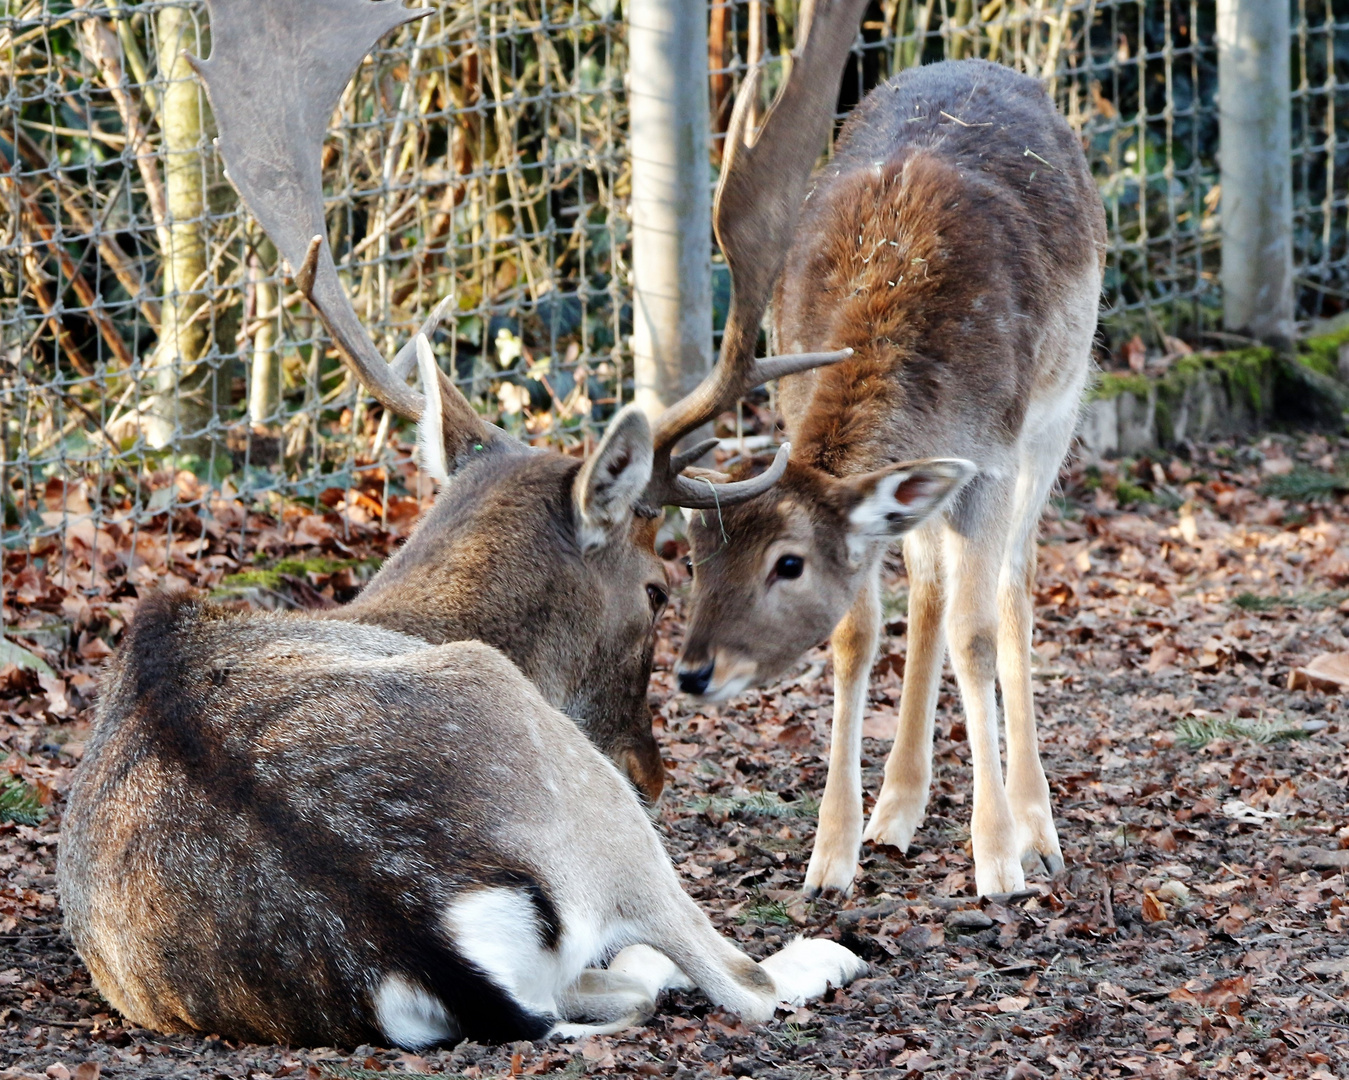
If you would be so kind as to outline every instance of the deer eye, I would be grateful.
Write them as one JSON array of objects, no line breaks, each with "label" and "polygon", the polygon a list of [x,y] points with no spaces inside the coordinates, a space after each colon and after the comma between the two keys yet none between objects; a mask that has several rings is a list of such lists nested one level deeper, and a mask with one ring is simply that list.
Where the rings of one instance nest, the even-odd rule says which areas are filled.
[{"label": "deer eye", "polygon": [[804,561],[800,556],[792,555],[784,555],[777,560],[774,569],[774,577],[781,579],[795,579],[800,577],[804,568]]},{"label": "deer eye", "polygon": [[681,561],[685,569],[691,576],[694,571],[694,564],[690,556],[685,555]]},{"label": "deer eye", "polygon": [[668,600],[668,595],[665,590],[658,586],[653,584],[647,584],[646,589],[653,615],[659,614],[666,604]]}]

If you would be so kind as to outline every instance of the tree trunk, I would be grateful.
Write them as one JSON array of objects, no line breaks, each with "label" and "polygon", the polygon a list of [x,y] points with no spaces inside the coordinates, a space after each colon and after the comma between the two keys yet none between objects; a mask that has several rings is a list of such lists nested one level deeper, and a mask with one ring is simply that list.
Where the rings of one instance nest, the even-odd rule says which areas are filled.
[{"label": "tree trunk", "polygon": [[249,393],[249,421],[257,427],[269,427],[280,424],[281,384],[281,363],[276,338],[278,311],[278,287],[267,277],[276,268],[277,252],[271,241],[264,238],[259,244],[250,269],[255,278],[254,290],[255,302],[254,320],[256,328],[253,338]]},{"label": "tree trunk", "polygon": [[166,82],[162,98],[160,155],[164,165],[167,199],[166,250],[162,251],[162,311],[159,341],[152,360],[153,398],[145,419],[145,434],[151,446],[201,452],[207,442],[214,395],[213,374],[202,361],[207,342],[207,319],[201,309],[209,300],[206,290],[207,255],[205,242],[206,182],[202,158],[204,103],[198,82],[182,54],[186,50],[200,56],[201,46],[193,11],[180,7],[164,7],[156,17],[159,69]]},{"label": "tree trunk", "polygon": [[712,363],[711,190],[709,152],[707,8],[690,0],[630,0],[627,7],[629,21],[632,257],[634,280],[634,373],[636,403],[652,418],[701,382]]}]

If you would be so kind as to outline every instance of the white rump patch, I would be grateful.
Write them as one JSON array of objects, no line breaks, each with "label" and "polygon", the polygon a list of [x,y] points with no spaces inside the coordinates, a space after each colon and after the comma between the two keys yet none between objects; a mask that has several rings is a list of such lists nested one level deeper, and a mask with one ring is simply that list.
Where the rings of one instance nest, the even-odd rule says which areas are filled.
[{"label": "white rump patch", "polygon": [[392,1044],[408,1050],[418,1050],[447,1040],[456,1035],[457,1030],[442,1003],[426,991],[400,974],[392,974],[383,979],[374,996],[375,1015],[379,1028]]},{"label": "white rump patch", "polygon": [[460,896],[450,904],[443,917],[443,927],[462,956],[525,1009],[540,1016],[561,1016],[560,1000],[586,969],[601,961],[622,939],[632,941],[632,928],[620,921],[599,923],[591,912],[576,910],[559,912],[561,936],[557,949],[546,948],[537,908],[532,898],[520,889],[505,887],[480,887]]},{"label": "white rump patch", "polygon": [[830,986],[843,987],[867,970],[866,962],[838,943],[827,939],[809,939],[798,937],[780,951],[761,962],[759,966],[773,977],[778,1001],[784,1005],[799,1006],[824,995]]}]

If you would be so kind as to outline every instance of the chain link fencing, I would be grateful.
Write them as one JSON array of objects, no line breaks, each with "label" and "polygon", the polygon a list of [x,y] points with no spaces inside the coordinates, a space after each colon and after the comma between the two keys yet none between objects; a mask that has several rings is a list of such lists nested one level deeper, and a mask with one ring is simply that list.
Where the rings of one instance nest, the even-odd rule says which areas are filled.
[{"label": "chain link fencing", "polygon": [[[0,0],[0,531],[8,576],[34,561],[59,561],[68,537],[98,537],[106,525],[123,532],[237,505],[312,498],[347,515],[381,514],[414,484],[405,433],[372,403],[337,359],[262,233],[239,204],[214,151],[209,103],[180,53],[210,53],[206,10],[196,0]],[[624,19],[617,0],[425,0],[435,13],[382,42],[343,96],[323,160],[331,246],[358,312],[390,355],[442,296],[455,296],[454,314],[438,342],[442,362],[485,413],[522,437],[586,446],[631,392]],[[1111,245],[1103,306],[1103,350],[1133,338],[1200,342],[1220,329],[1216,4],[1209,0],[877,0],[870,6],[843,84],[843,110],[892,73],[921,62],[978,55],[1041,77],[1086,145],[1108,212]],[[1301,318],[1328,316],[1349,308],[1349,6],[1338,0],[1294,0],[1293,108],[1296,254]],[[709,4],[709,64],[713,177],[732,100],[748,63],[766,64],[765,93],[772,93],[795,30],[797,1]],[[730,282],[718,273],[714,319],[724,319]]]}]

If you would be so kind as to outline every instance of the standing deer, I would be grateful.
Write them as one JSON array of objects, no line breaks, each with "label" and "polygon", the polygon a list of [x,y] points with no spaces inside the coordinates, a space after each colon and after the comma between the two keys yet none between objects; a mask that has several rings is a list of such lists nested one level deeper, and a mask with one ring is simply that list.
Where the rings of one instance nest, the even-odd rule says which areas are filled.
[{"label": "standing deer", "polygon": [[[946,62],[903,73],[873,91],[846,121],[833,159],[813,183],[773,303],[774,346],[787,352],[851,347],[847,361],[783,381],[779,400],[793,448],[785,476],[770,492],[691,517],[692,600],[686,639],[677,670],[683,691],[717,701],[780,675],[808,648],[831,635],[835,673],[835,702],[828,776],[805,889],[851,891],[862,839],[907,849],[923,817],[930,783],[934,712],[947,640],[966,713],[974,777],[972,835],[977,889],[984,895],[1023,889],[1026,869],[1063,866],[1036,737],[1031,682],[1032,595],[1038,518],[1071,440],[1090,363],[1104,255],[1104,212],[1080,145],[1038,82],[990,62]],[[897,733],[876,805],[864,835],[860,757],[868,681],[882,627],[879,579],[885,551],[901,535],[909,578],[908,649]],[[994,677],[1007,713],[1007,778],[1003,784]]]},{"label": "standing deer", "polygon": [[[324,236],[319,159],[326,123],[355,66],[383,33],[424,12],[366,0],[210,0],[214,54],[196,65],[207,80],[232,181],[285,257],[347,362],[386,408],[417,421],[421,462],[443,485],[434,507],[356,602],[327,615],[230,612],[184,596],[145,598],[105,679],[95,725],[64,814],[58,876],[68,929],[103,995],[131,1021],[160,1030],[214,1031],[234,1038],[343,1045],[381,1039],[413,1049],[458,1037],[501,1040],[619,1029],[648,1015],[662,986],[697,984],[717,1004],[757,1022],[855,977],[863,963],[836,942],[800,940],[758,964],[721,937],[685,893],[640,802],[618,767],[653,800],[664,779],[646,704],[655,620],[666,602],[663,569],[651,549],[660,508],[752,499],[782,477],[787,454],[761,476],[713,491],[680,474],[702,447],[676,454],[666,426],[625,408],[588,461],[527,449],[484,422],[438,369],[425,333],[386,366],[346,299]],[[716,213],[724,231],[756,237],[761,274],[736,271],[735,302],[762,315],[832,109],[817,87],[836,84],[865,0],[823,0],[801,7],[810,31],[775,107],[752,144],[741,107]],[[724,348],[715,373],[693,398],[720,410],[761,380],[839,359],[841,354],[754,361],[752,344]],[[735,181],[755,176],[752,202]],[[421,393],[404,383],[415,363]]]}]

